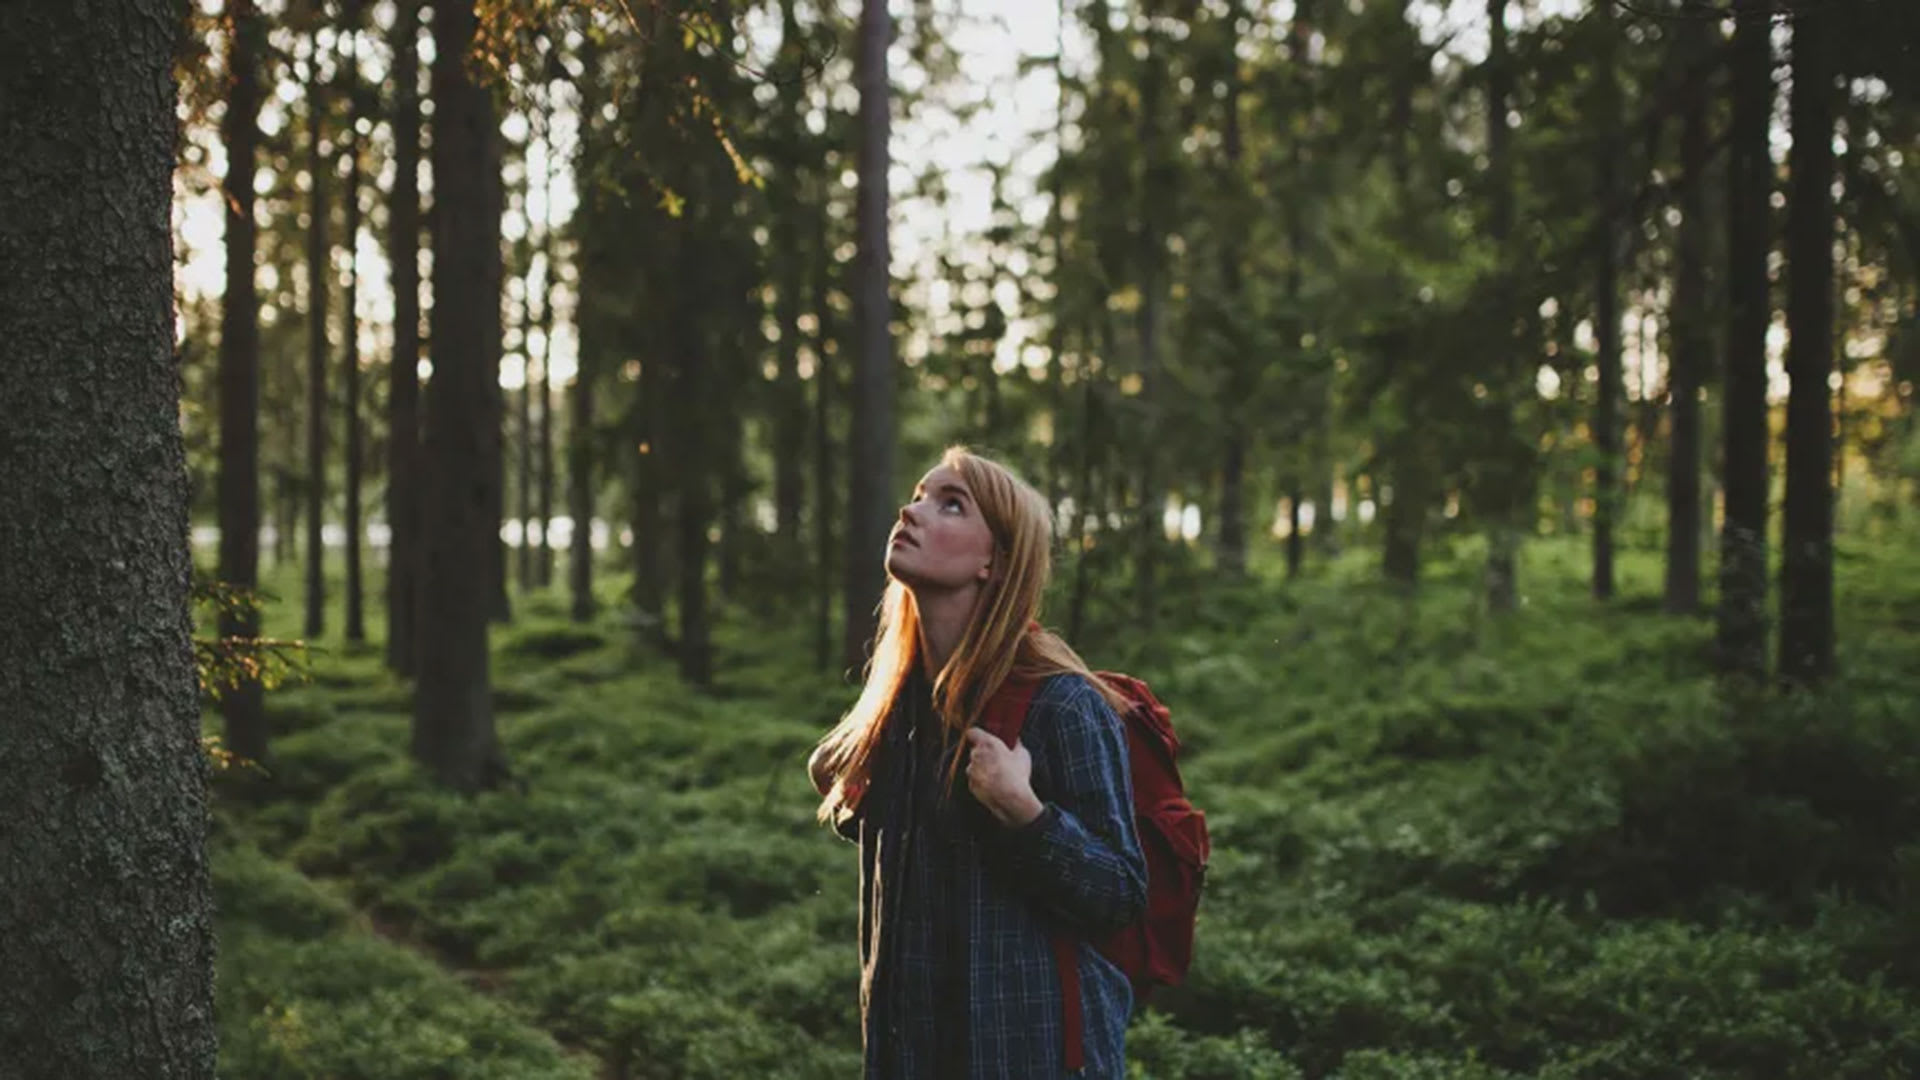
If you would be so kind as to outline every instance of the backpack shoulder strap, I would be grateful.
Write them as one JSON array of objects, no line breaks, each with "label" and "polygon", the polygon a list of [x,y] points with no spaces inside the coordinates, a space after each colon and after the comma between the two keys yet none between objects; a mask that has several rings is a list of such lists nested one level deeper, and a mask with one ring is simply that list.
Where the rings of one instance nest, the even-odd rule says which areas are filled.
[{"label": "backpack shoulder strap", "polygon": [[1033,700],[1040,688],[1040,682],[1035,680],[1017,679],[1009,677],[990,699],[983,717],[982,726],[989,732],[998,736],[1009,746],[1014,745],[1021,736]]}]

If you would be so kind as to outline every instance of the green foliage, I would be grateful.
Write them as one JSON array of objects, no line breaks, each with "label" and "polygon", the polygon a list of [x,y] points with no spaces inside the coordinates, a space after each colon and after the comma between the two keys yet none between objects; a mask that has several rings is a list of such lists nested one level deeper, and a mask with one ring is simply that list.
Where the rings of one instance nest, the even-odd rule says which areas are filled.
[{"label": "green foliage", "polygon": [[[202,693],[216,701],[229,691],[246,684],[257,683],[269,691],[291,680],[305,678],[308,663],[305,642],[254,635],[197,636],[194,640],[196,671]],[[226,618],[258,625],[264,598],[257,592],[197,575],[191,587],[190,600],[204,620]]]},{"label": "green foliage", "polygon": [[[1192,976],[1136,1019],[1129,1042],[1133,1078],[1587,1078],[1911,1075],[1920,1056],[1920,736],[1906,720],[1920,694],[1913,560],[1904,547],[1842,546],[1846,676],[1827,693],[1753,704],[1720,698],[1704,665],[1710,624],[1651,613],[1630,592],[1615,609],[1592,608],[1569,549],[1539,544],[1528,604],[1504,621],[1477,614],[1477,549],[1464,544],[1415,601],[1358,583],[1349,567],[1284,590],[1265,584],[1191,589],[1184,615],[1151,640],[1084,641],[1091,662],[1141,673],[1176,710],[1189,785],[1212,821],[1216,843]],[[218,811],[224,955],[248,966],[221,998],[233,1075],[405,1075],[497,1015],[503,1032],[543,1031],[637,1077],[842,1077],[858,1068],[855,853],[815,825],[801,761],[852,694],[836,680],[805,674],[807,630],[729,617],[716,633],[726,679],[711,696],[691,696],[664,662],[603,625],[577,630],[538,614],[498,636],[499,694],[525,704],[500,720],[519,784],[466,799],[437,789],[405,757],[407,719],[384,704],[394,691],[357,660],[280,698],[302,729],[278,739],[273,795]],[[405,938],[487,990],[484,1001],[412,952],[392,961],[367,927]],[[378,1070],[353,1055],[355,1027],[394,1044]],[[1650,590],[1653,566],[1629,550],[1620,580]],[[493,1055],[541,1053],[502,1034]]]},{"label": "green foliage", "polygon": [[594,1071],[498,1002],[474,991],[427,958],[367,934],[342,898],[246,845],[218,847],[212,868],[220,934],[216,997],[221,1042],[220,1077],[328,1080],[345,1076],[426,1080],[588,1080]]}]

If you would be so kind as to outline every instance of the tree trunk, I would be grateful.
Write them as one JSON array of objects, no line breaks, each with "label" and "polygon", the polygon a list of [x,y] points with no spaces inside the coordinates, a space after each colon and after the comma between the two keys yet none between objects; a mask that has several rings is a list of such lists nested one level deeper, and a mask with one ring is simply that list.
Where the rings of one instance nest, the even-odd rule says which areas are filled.
[{"label": "tree trunk", "polygon": [[[1078,366],[1077,376],[1081,386],[1081,433],[1073,502],[1075,511],[1071,546],[1075,556],[1075,567],[1069,605],[1068,638],[1075,641],[1081,640],[1085,628],[1091,593],[1091,547],[1088,536],[1089,522],[1102,520],[1094,512],[1094,447],[1102,432],[1100,406],[1096,377],[1084,358]],[[1099,314],[1101,355],[1114,356],[1117,339],[1113,316],[1104,311]]]},{"label": "tree trunk", "polygon": [[[663,448],[677,454],[678,450],[668,445],[662,419],[669,414],[664,398],[669,381],[663,369],[666,362],[657,356],[644,360],[630,419],[633,477],[630,498],[634,569],[630,600],[645,635],[655,644],[664,646],[668,637],[666,627],[666,584],[664,578],[662,505],[665,480],[675,471],[664,465],[677,459],[662,459]],[[681,461],[681,469],[698,465]]]},{"label": "tree trunk", "polygon": [[362,505],[361,501],[362,445],[357,305],[358,281],[357,240],[361,222],[360,199],[361,167],[357,122],[360,117],[357,54],[357,35],[360,25],[361,0],[349,0],[344,21],[349,43],[345,84],[351,104],[344,151],[350,165],[343,200],[345,209],[344,244],[347,256],[348,273],[343,302],[343,388],[346,452],[344,532],[345,556],[345,639],[358,645],[366,641],[361,566]]},{"label": "tree trunk", "polygon": [[[799,328],[803,271],[799,234],[802,134],[800,115],[803,95],[794,92],[782,94],[776,122],[782,173],[771,194],[774,204],[772,232],[776,279],[775,314],[778,330],[776,386],[774,392],[775,492],[776,526],[781,548],[792,558],[802,552],[800,531],[803,505],[807,402],[798,374]],[[805,43],[793,0],[781,0],[781,70],[785,78],[798,82],[804,74],[803,55]]]},{"label": "tree trunk", "polygon": [[465,792],[490,787],[504,778],[507,764],[497,738],[491,700],[487,631],[499,544],[491,488],[498,478],[497,427],[490,436],[485,423],[496,415],[489,400],[497,385],[497,320],[485,317],[487,303],[497,312],[498,223],[487,216],[493,205],[488,168],[498,163],[487,145],[494,128],[492,102],[486,90],[472,82],[465,64],[477,29],[473,0],[435,0],[432,17],[435,51],[432,72],[435,126],[433,143],[435,272],[431,326],[433,373],[426,394],[425,464],[430,471],[423,535],[418,684],[413,722],[411,753],[443,783]]},{"label": "tree trunk", "polygon": [[671,370],[674,391],[669,428],[675,490],[678,631],[676,653],[682,680],[699,688],[711,686],[709,603],[706,579],[710,544],[708,534],[713,515],[711,492],[725,466],[716,462],[716,448],[706,432],[717,425],[710,406],[711,369],[717,360],[709,325],[714,311],[710,294],[715,284],[704,248],[706,237],[695,234],[694,223],[684,218],[671,227],[680,235],[674,274],[683,291],[668,344],[674,358]]},{"label": "tree trunk", "polygon": [[[1699,393],[1713,343],[1708,314],[1706,263],[1711,234],[1710,201],[1704,181],[1708,162],[1708,82],[1703,76],[1688,92],[1682,120],[1681,157],[1683,180],[1675,288],[1671,319],[1673,344],[1669,375],[1671,422],[1671,443],[1668,467],[1668,528],[1664,607],[1669,613],[1690,615],[1699,611],[1701,506]],[[1689,71],[1697,68],[1710,45],[1700,0],[1689,0],[1689,17],[1678,22],[1679,52]]]},{"label": "tree trunk", "polygon": [[[259,140],[258,114],[262,97],[260,72],[266,27],[251,0],[229,0],[227,12],[231,29],[227,65],[232,81],[223,125],[228,165],[221,189],[226,208],[226,284],[223,302],[219,373],[220,463],[217,485],[220,522],[219,580],[250,591],[258,588],[260,517],[259,449],[260,343],[255,268],[256,237],[254,181]],[[259,681],[246,680],[226,692],[221,701],[225,749],[247,761],[262,762],[268,757],[268,734]],[[258,611],[221,612],[217,631],[222,638],[256,638],[261,633]]]},{"label": "tree trunk", "polygon": [[1619,456],[1619,404],[1621,395],[1620,324],[1617,263],[1620,239],[1617,218],[1618,185],[1616,155],[1619,151],[1619,92],[1614,64],[1614,40],[1617,30],[1610,5],[1598,6],[1604,36],[1598,77],[1597,122],[1601,130],[1596,164],[1598,225],[1595,231],[1594,271],[1598,382],[1592,433],[1596,450],[1591,588],[1594,598],[1608,601],[1614,594],[1614,524],[1617,494],[1616,470]]},{"label": "tree trunk", "polygon": [[536,392],[538,427],[536,442],[538,543],[535,565],[535,585],[542,590],[551,588],[554,558],[550,535],[553,520],[554,478],[551,377],[553,322],[553,288],[556,272],[553,232],[554,150],[550,85],[543,81],[537,116],[543,160],[543,204],[539,251],[542,270],[538,295],[540,352]]},{"label": "tree trunk", "polygon": [[489,479],[486,489],[491,558],[487,579],[491,592],[490,618],[502,624],[511,621],[512,607],[507,582],[508,549],[503,536],[506,508],[506,400],[499,374],[503,363],[504,325],[503,303],[506,267],[503,253],[502,220],[505,212],[506,192],[503,174],[504,149],[490,95],[487,104],[487,125],[484,135],[485,156],[483,225],[490,240],[481,251],[487,281],[486,290],[472,310],[480,321],[487,353],[486,416],[484,423]]},{"label": "tree trunk", "polygon": [[212,1080],[216,1062],[213,916],[206,846],[208,806],[190,623],[189,488],[179,414],[181,382],[174,346],[172,203],[176,140],[174,64],[179,12],[163,0],[108,5],[14,4],[0,28],[0,268],[0,327],[7,355],[0,395],[0,703],[0,803],[8,810],[0,883],[0,1036],[7,1075],[24,1078],[149,1077]]},{"label": "tree trunk", "polygon": [[876,627],[875,609],[884,585],[884,550],[893,499],[894,378],[889,281],[888,184],[890,117],[887,51],[892,34],[892,20],[884,0],[863,0],[859,37],[860,136],[856,217],[858,254],[854,295],[857,340],[849,453],[849,508],[845,563],[843,664],[859,670]]},{"label": "tree trunk", "polygon": [[1142,381],[1140,418],[1135,448],[1137,454],[1138,502],[1135,526],[1135,615],[1143,632],[1151,633],[1157,621],[1158,594],[1157,583],[1158,563],[1164,541],[1163,498],[1159,473],[1160,343],[1161,288],[1165,264],[1164,222],[1171,219],[1171,209],[1164,204],[1172,197],[1172,166],[1161,143],[1159,115],[1167,74],[1167,59],[1159,46],[1158,32],[1149,25],[1140,32],[1145,49],[1140,80],[1139,139],[1143,173],[1137,269],[1141,296],[1136,323],[1139,370]]},{"label": "tree trunk", "polygon": [[603,196],[599,189],[602,144],[611,138],[598,116],[603,104],[598,54],[590,41],[580,51],[585,74],[580,83],[580,122],[575,163],[579,198],[576,248],[576,323],[579,339],[575,375],[567,391],[569,412],[566,450],[568,477],[567,511],[572,524],[568,556],[568,581],[571,619],[579,624],[592,620],[595,614],[591,528],[595,507],[595,458],[594,381],[604,364],[609,328],[598,297],[607,287],[607,235],[595,225],[604,217]]},{"label": "tree trunk", "polygon": [[[1253,394],[1254,358],[1246,355],[1237,328],[1246,317],[1243,283],[1243,233],[1230,222],[1222,231],[1221,281],[1228,314],[1227,355],[1226,400],[1222,402],[1221,418],[1225,429],[1222,448],[1220,513],[1217,558],[1221,570],[1231,578],[1245,576],[1247,560],[1247,537],[1244,490],[1246,452],[1249,437],[1247,412]],[[1241,86],[1237,50],[1239,42],[1238,23],[1243,16],[1241,0],[1230,0],[1224,20],[1222,54],[1228,72],[1223,103],[1223,189],[1231,195],[1230,212],[1240,207],[1239,182],[1243,153],[1239,111]],[[1290,261],[1298,262],[1298,249],[1289,251]]]},{"label": "tree trunk", "polygon": [[389,429],[386,515],[390,531],[386,597],[388,622],[387,665],[398,674],[411,677],[415,669],[421,484],[419,395],[420,320],[418,259],[420,236],[419,162],[420,158],[420,107],[418,85],[419,0],[399,0],[393,30],[393,83],[395,88],[393,130],[396,176],[389,203],[389,253],[395,298],[393,355],[389,367]]},{"label": "tree trunk", "polygon": [[1067,275],[1064,198],[1066,147],[1065,127],[1068,104],[1065,59],[1068,12],[1067,0],[1056,0],[1056,46],[1053,70],[1055,89],[1054,145],[1056,156],[1049,177],[1049,213],[1047,223],[1048,244],[1052,260],[1050,279],[1054,294],[1049,319],[1048,355],[1045,384],[1050,433],[1046,453],[1043,489],[1055,535],[1068,523],[1059,521],[1062,491],[1061,447],[1065,418],[1063,354],[1066,336],[1066,289]]},{"label": "tree trunk", "polygon": [[[525,219],[526,237],[520,247],[522,291],[520,323],[521,388],[515,398],[517,408],[516,483],[516,515],[520,525],[515,564],[517,586],[524,595],[534,587],[534,452],[536,440],[533,404],[535,367],[531,344],[537,316],[533,304],[534,280],[531,238],[534,226],[529,213]],[[524,214],[528,203],[523,185],[521,206]]]},{"label": "tree trunk", "polygon": [[1829,20],[1804,16],[1793,23],[1792,51],[1790,185],[1787,212],[1789,340],[1786,363],[1791,386],[1787,409],[1785,489],[1781,577],[1781,628],[1777,666],[1778,678],[1790,685],[1816,685],[1829,679],[1834,669],[1832,449],[1833,419],[1829,380],[1833,367],[1833,254],[1835,223],[1832,189],[1835,169],[1832,147],[1835,116],[1834,40]]},{"label": "tree trunk", "polygon": [[1492,429],[1487,457],[1487,482],[1492,489],[1483,503],[1490,514],[1485,582],[1488,610],[1499,614],[1514,611],[1518,602],[1517,559],[1527,522],[1523,520],[1523,507],[1530,503],[1514,414],[1522,395],[1532,393],[1532,386],[1524,384],[1517,357],[1520,347],[1513,334],[1514,302],[1510,274],[1510,238],[1514,211],[1513,172],[1508,116],[1513,80],[1506,22],[1507,0],[1486,0],[1491,40],[1487,66],[1487,129],[1489,160],[1489,233],[1497,249],[1493,314],[1488,402]]},{"label": "tree trunk", "polygon": [[1298,579],[1303,571],[1305,551],[1305,539],[1302,532],[1302,521],[1301,506],[1304,496],[1304,487],[1296,481],[1288,486],[1288,510],[1289,532],[1286,545],[1286,572],[1288,580]]},{"label": "tree trunk", "polygon": [[833,401],[837,385],[838,325],[830,294],[834,262],[829,255],[825,200],[829,197],[823,184],[819,202],[808,215],[813,224],[811,259],[811,297],[816,320],[813,435],[814,469],[815,666],[820,670],[829,670],[834,658],[832,615],[836,596],[835,552],[837,539],[833,526],[836,516],[832,427]]},{"label": "tree trunk", "polygon": [[594,617],[596,607],[593,595],[591,529],[595,510],[593,428],[593,393],[590,363],[596,349],[585,317],[581,321],[581,341],[576,372],[569,390],[571,412],[567,444],[568,472],[568,511],[573,525],[569,545],[569,590],[571,595],[570,614],[574,622],[588,622]]},{"label": "tree trunk", "polygon": [[321,147],[324,114],[327,105],[319,70],[318,15],[308,43],[306,100],[309,191],[309,219],[307,235],[308,325],[309,330],[306,489],[305,634],[316,639],[325,631],[324,539],[323,534],[327,465],[327,367],[329,347],[327,328],[330,248],[327,225],[330,208],[326,198],[327,165]]},{"label": "tree trunk", "polygon": [[1762,0],[1741,0],[1744,16],[1736,21],[1731,58],[1732,110],[1729,135],[1728,272],[1729,318],[1724,375],[1724,520],[1720,541],[1719,600],[1716,639],[1721,672],[1757,680],[1766,677],[1768,434],[1766,338],[1770,317],[1768,271],[1771,170],[1768,128],[1774,98],[1770,28]]},{"label": "tree trunk", "polygon": [[[709,459],[719,470],[720,505],[718,514],[719,542],[716,589],[718,597],[722,602],[737,598],[745,540],[745,505],[749,489],[749,481],[744,460],[745,432],[741,414],[738,410],[727,410],[718,426],[724,446],[709,450]],[[709,397],[724,399],[726,392],[724,387],[708,390]]]},{"label": "tree trunk", "polygon": [[[1382,522],[1383,575],[1390,584],[1408,593],[1418,587],[1421,555],[1428,509],[1427,461],[1422,454],[1415,433],[1422,429],[1424,408],[1417,378],[1403,377],[1399,388],[1401,411],[1398,428],[1389,435],[1382,453],[1384,477],[1376,492],[1376,502]],[[1422,72],[1405,66],[1394,80],[1389,167],[1401,205],[1399,229],[1411,235],[1409,222],[1413,209],[1412,155],[1410,147],[1414,81]],[[1408,371],[1411,342],[1408,330],[1400,326],[1381,336],[1382,360]],[[1403,34],[1412,32],[1407,25],[1407,0],[1398,0],[1396,24]]]}]

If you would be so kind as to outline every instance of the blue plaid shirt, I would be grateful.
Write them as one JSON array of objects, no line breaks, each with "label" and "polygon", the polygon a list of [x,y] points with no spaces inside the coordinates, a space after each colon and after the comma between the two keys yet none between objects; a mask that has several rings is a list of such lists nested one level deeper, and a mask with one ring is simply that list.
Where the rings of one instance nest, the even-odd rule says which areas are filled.
[{"label": "blue plaid shirt", "polygon": [[1125,1077],[1124,1036],[1134,1001],[1127,978],[1087,942],[1132,922],[1145,909],[1146,869],[1134,829],[1126,738],[1119,719],[1088,680],[1076,675],[1053,676],[1038,688],[1021,739],[1033,757],[1033,789],[1046,803],[1041,817],[1019,830],[1002,827],[972,797],[961,775],[951,797],[942,798],[944,783],[960,745],[946,736],[933,709],[927,682],[915,673],[887,727],[866,797],[857,812],[844,814],[835,828],[861,847],[860,961],[865,1075],[869,1080],[939,1078],[1031,1080],[1065,1076],[1063,1008],[1050,938],[1059,929],[1078,939],[1085,1067],[1073,1075],[1091,1080],[1121,1080]]}]

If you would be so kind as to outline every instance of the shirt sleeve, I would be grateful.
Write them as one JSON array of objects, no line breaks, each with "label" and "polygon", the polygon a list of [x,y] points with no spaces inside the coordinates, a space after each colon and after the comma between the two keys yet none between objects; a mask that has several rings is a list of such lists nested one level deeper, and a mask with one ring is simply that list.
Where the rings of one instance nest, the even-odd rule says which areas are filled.
[{"label": "shirt sleeve", "polygon": [[1011,875],[1044,908],[1091,936],[1106,936],[1133,922],[1146,907],[1146,866],[1135,831],[1127,743],[1120,718],[1085,679],[1070,677],[1053,680],[1034,701],[1022,737],[1037,760],[1044,756],[1049,765],[1047,790],[1035,790],[1045,803],[1041,815],[1023,827],[1001,830],[995,841]]}]

